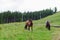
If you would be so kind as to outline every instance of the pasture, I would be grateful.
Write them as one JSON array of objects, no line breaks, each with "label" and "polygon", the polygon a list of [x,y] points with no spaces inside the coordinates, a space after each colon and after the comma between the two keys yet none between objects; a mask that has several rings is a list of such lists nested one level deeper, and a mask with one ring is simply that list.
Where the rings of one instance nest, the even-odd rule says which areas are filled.
[{"label": "pasture", "polygon": [[10,23],[8,24],[0,24],[0,40],[51,40],[51,32],[45,28],[45,27],[41,25],[37,25],[35,22],[33,31],[24,30],[24,23]]},{"label": "pasture", "polygon": [[[58,25],[56,26],[60,25],[60,17],[59,19],[60,15],[60,12],[59,12],[55,14],[47,17],[40,20],[34,20],[33,23],[33,31],[24,30],[25,22],[16,22],[12,23],[0,24],[0,40],[59,40],[60,39],[59,37],[60,33],[59,35],[60,31],[59,33],[60,29],[60,28],[56,27],[53,26]],[[51,30],[49,32],[49,30],[45,28],[45,24],[46,20],[49,20],[51,24]]]}]

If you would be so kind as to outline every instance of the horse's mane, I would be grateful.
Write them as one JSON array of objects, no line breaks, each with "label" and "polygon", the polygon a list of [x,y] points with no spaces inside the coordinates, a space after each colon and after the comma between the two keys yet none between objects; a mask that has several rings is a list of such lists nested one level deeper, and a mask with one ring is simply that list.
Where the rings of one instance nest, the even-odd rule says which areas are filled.
[{"label": "horse's mane", "polygon": [[33,24],[31,19],[30,19],[26,21],[26,24],[30,24],[29,23]]},{"label": "horse's mane", "polygon": [[30,22],[32,22],[32,19],[29,19]]}]

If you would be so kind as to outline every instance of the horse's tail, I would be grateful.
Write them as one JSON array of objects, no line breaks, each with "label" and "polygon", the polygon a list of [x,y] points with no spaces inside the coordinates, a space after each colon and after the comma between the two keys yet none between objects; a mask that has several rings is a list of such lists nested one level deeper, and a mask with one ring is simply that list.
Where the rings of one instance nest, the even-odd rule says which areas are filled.
[{"label": "horse's tail", "polygon": [[27,25],[25,25],[25,29],[27,29]]}]

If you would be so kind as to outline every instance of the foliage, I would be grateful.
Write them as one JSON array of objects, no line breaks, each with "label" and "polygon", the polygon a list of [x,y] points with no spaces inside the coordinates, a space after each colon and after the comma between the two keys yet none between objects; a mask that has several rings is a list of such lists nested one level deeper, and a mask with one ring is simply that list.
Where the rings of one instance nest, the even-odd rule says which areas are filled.
[{"label": "foliage", "polygon": [[15,11],[16,12],[11,12],[9,11],[0,13],[0,23],[4,23],[17,22],[26,21],[28,19],[37,20],[45,17],[50,15],[54,14],[53,10],[51,9],[47,9],[45,10],[38,11],[30,12],[25,12],[23,13]]}]

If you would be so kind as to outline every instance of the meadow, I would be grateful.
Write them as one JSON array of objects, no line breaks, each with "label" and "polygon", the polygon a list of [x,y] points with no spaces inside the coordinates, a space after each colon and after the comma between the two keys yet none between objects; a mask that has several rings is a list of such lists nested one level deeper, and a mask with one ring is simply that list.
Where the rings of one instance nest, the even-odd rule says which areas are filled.
[{"label": "meadow", "polygon": [[[60,34],[59,34],[60,32],[59,32],[60,31],[60,28],[59,27],[57,27],[58,25],[60,25],[60,18],[59,17],[60,17],[60,12],[57,12],[56,14],[44,18],[39,20],[33,20],[33,31],[29,31],[24,29],[24,26],[25,26],[25,22],[14,22],[14,23],[6,23],[6,24],[0,24],[0,40],[59,40],[60,38],[59,37]],[[45,23],[46,23],[46,20],[49,20],[51,24],[51,30],[49,31],[48,29],[45,28]],[[56,25],[57,25],[57,26]],[[55,27],[56,26],[56,27]]]}]

